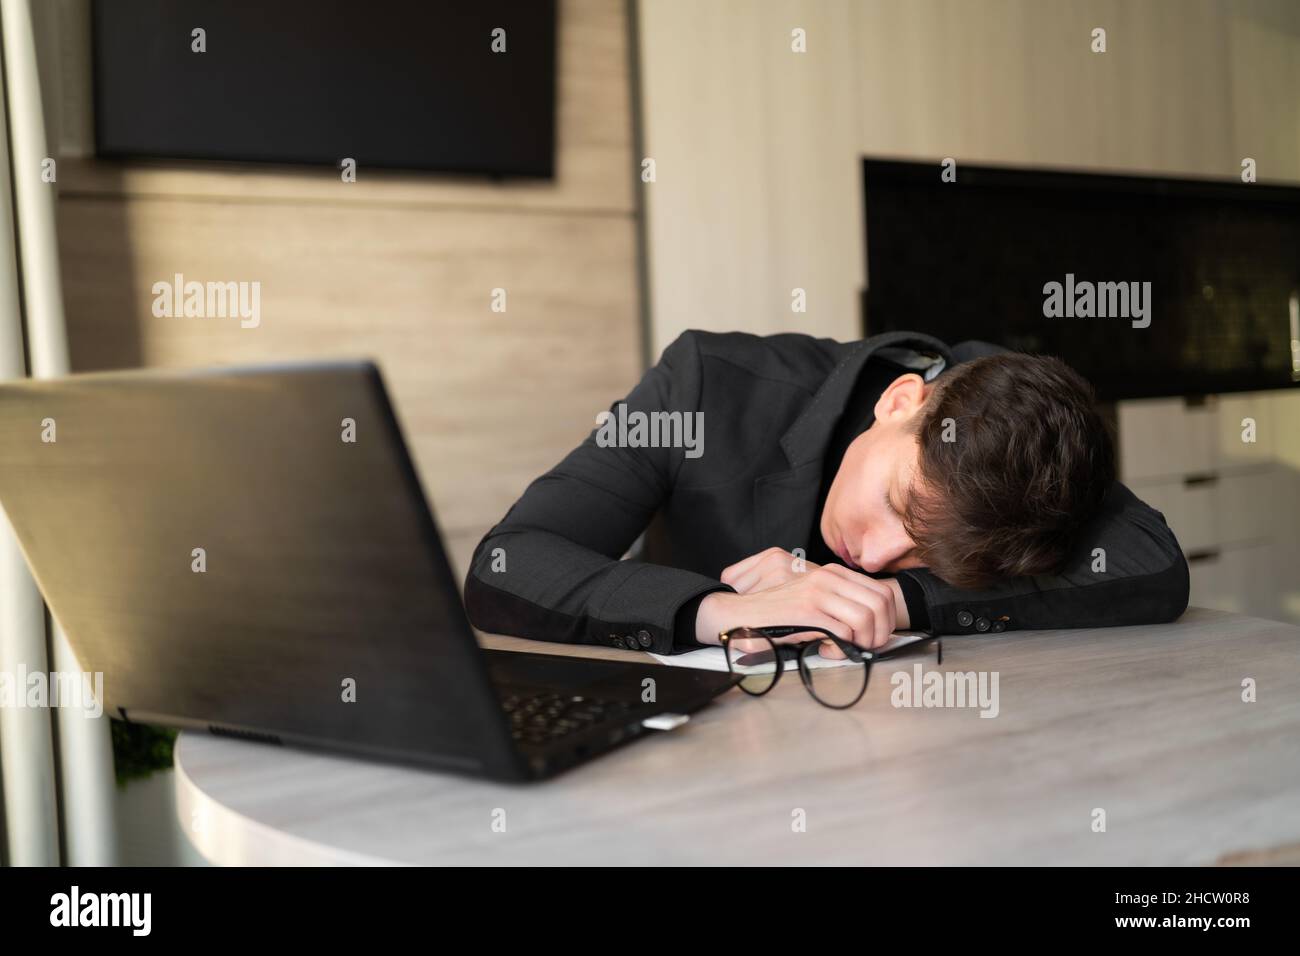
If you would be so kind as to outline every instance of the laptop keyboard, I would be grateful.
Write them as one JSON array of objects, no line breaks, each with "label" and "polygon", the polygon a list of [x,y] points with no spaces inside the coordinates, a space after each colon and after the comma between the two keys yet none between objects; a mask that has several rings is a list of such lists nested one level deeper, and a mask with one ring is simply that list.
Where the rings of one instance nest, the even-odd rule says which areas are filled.
[{"label": "laptop keyboard", "polygon": [[509,718],[512,735],[517,742],[535,745],[544,744],[607,722],[617,720],[633,708],[627,703],[579,695],[548,692],[530,692],[519,689],[509,689],[503,694],[502,705]]}]

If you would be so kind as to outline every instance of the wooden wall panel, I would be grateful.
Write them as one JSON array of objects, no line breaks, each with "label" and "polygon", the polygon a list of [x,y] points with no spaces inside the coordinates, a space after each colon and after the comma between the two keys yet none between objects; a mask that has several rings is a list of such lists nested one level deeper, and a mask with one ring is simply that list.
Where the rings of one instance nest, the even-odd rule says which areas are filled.
[{"label": "wooden wall panel", "polygon": [[[555,463],[593,427],[595,414],[632,388],[642,368],[626,25],[620,0],[565,0],[561,3],[557,179],[552,183],[369,173],[363,168],[356,184],[343,184],[332,170],[155,163],[113,163],[73,158],[60,161],[60,247],[73,367],[76,371],[142,366],[191,367],[323,358],[370,357],[379,361],[459,570],[479,536],[501,516],[530,480]],[[261,283],[261,324],[256,329],[240,329],[238,319],[155,318],[152,285],[179,272],[188,280]],[[507,312],[489,308],[493,288],[506,289]]]}]

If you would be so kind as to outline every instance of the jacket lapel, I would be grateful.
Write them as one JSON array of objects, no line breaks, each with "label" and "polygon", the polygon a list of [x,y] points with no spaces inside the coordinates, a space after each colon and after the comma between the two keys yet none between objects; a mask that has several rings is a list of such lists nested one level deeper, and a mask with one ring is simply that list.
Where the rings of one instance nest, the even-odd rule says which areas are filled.
[{"label": "jacket lapel", "polygon": [[814,461],[787,471],[778,472],[759,477],[755,482],[755,525],[757,537],[755,551],[775,545],[788,551],[809,546],[808,536],[812,527],[822,473],[822,461]]}]

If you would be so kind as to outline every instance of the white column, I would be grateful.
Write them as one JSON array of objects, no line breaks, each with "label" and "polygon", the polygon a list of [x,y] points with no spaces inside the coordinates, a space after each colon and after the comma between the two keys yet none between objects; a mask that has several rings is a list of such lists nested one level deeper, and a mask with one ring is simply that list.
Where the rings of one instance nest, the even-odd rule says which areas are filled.
[{"label": "white column", "polygon": [[[59,864],[58,825],[52,726],[48,710],[18,706],[15,699],[12,706],[0,707],[0,763],[8,864],[23,866],[55,865]],[[47,672],[44,607],[7,518],[0,515],[0,671],[14,686],[14,693],[23,695],[26,689],[18,684],[24,673]],[[4,98],[0,95],[0,382],[26,376],[19,286],[7,146]]]},{"label": "white column", "polygon": [[[0,27],[3,31],[4,80],[9,117],[9,140],[27,344],[33,378],[60,377],[70,372],[56,237],[54,184],[42,177],[42,163],[49,158],[30,0],[0,0]],[[59,732],[58,763],[60,772],[66,863],[73,865],[111,865],[116,855],[113,825],[113,767],[108,718],[89,718],[80,709],[60,708],[55,712]],[[82,669],[57,623],[52,631],[52,670],[77,675]]]}]

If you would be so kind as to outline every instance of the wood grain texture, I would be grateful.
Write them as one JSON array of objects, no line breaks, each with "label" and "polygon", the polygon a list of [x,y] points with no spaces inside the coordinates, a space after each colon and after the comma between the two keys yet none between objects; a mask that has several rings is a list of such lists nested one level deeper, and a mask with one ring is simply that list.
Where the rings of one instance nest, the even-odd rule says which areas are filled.
[{"label": "wood grain texture", "polygon": [[[879,664],[863,702],[846,713],[820,708],[791,680],[762,700],[730,693],[676,732],[643,740],[540,786],[511,787],[381,765],[184,734],[177,751],[178,815],[198,849],[209,859],[224,864],[438,863],[629,864],[1205,864],[1291,857],[1300,838],[1300,768],[1293,748],[1300,726],[1300,628],[1195,608],[1173,625],[1064,632],[1027,632],[947,640],[943,671],[998,671],[1001,713],[986,720],[973,710],[893,708],[890,674],[935,666],[933,654]],[[1241,702],[1241,680],[1258,680],[1258,703]],[[1107,810],[1107,832],[1092,832],[1092,810]],[[791,832],[792,811],[807,814],[807,832]],[[492,832],[492,813],[506,810],[507,832]],[[575,649],[533,644],[524,647],[571,654]]]},{"label": "wood grain texture", "polygon": [[[560,8],[557,179],[552,182],[361,172],[356,184],[342,184],[336,170],[65,159],[60,164],[59,234],[67,319],[74,371],[143,366],[195,367],[350,357],[373,357],[383,370],[427,491],[458,563],[535,477],[553,465],[591,430],[596,414],[631,390],[642,370],[625,7],[619,0],[563,0]],[[155,318],[152,287],[180,273],[189,281],[260,282],[262,319],[259,328],[241,329],[236,319]],[[492,289],[506,290],[507,312],[490,310]]]},{"label": "wood grain texture", "polygon": [[[498,519],[531,478],[553,465],[593,427],[595,415],[634,384],[639,373],[633,227],[630,220],[482,211],[368,209],[360,216],[354,210],[312,205],[268,206],[141,200],[63,205],[60,229],[69,333],[76,370],[138,366],[204,366],[367,356],[379,361],[426,486],[446,530],[480,529]],[[261,325],[242,329],[238,319],[154,317],[152,285],[180,271],[187,279],[261,282]],[[495,313],[489,308],[493,288],[507,290],[507,313]],[[129,246],[113,246],[107,236],[129,235]]]}]

